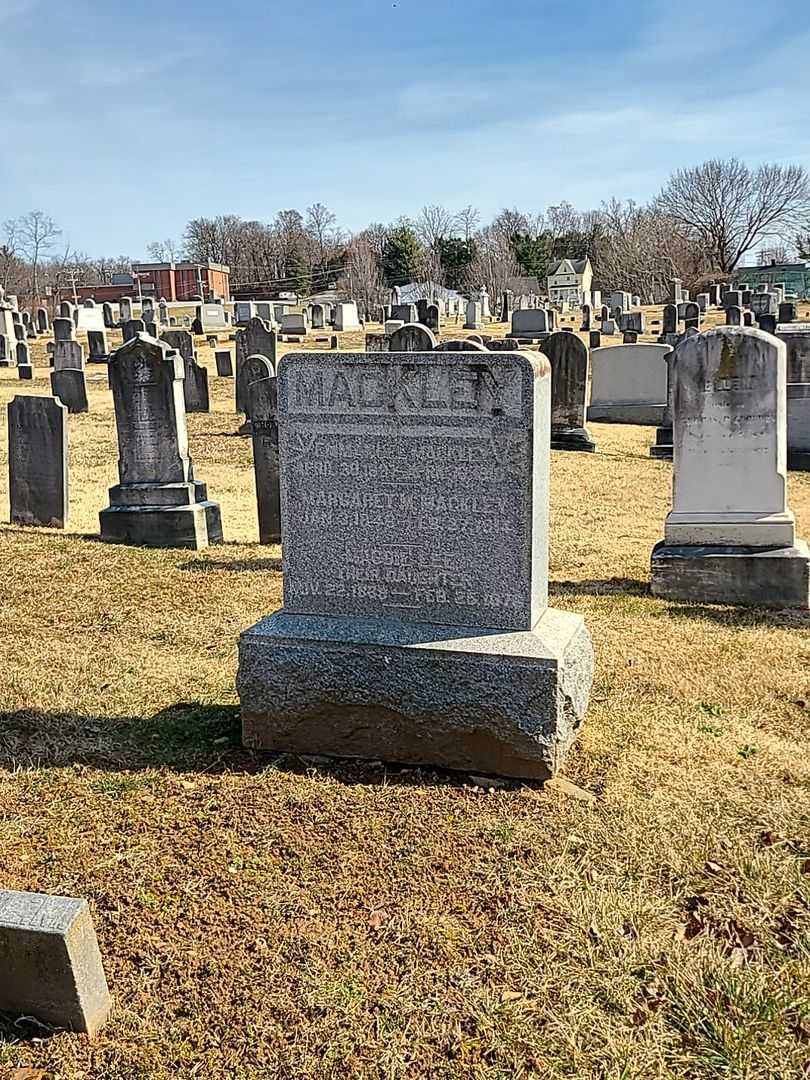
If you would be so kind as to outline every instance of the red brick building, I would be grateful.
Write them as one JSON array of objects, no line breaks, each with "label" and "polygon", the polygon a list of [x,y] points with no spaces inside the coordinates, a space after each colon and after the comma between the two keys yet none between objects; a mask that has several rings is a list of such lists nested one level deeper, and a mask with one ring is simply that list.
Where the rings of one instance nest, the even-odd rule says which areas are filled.
[{"label": "red brick building", "polygon": [[[125,297],[137,298],[142,295],[158,300],[162,298],[168,301],[192,301],[193,297],[201,295],[206,301],[216,298],[230,301],[230,267],[210,261],[206,263],[178,262],[133,264],[131,275],[114,275],[118,280],[112,284],[76,286],[76,294],[79,301],[91,298],[100,303],[107,302],[114,303]],[[69,287],[60,290],[65,297],[72,298],[73,288]]]}]

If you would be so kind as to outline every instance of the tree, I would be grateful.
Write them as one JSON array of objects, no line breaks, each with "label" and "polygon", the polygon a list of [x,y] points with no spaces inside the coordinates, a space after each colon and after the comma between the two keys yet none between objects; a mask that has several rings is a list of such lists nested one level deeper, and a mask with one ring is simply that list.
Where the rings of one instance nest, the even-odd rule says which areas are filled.
[{"label": "tree", "polygon": [[810,213],[810,179],[804,168],[798,165],[764,164],[753,170],[735,157],[724,161],[715,159],[692,168],[679,170],[671,176],[657,198],[656,207],[669,218],[675,228],[700,241],[708,257],[719,271],[727,275],[736,267],[744,255],[766,238],[784,239],[806,222]]},{"label": "tree", "polygon": [[12,270],[19,261],[17,257],[17,247],[19,232],[19,222],[14,219],[9,219],[4,224],[5,241],[0,250],[0,274],[2,287],[6,291]]},{"label": "tree", "polygon": [[412,282],[418,275],[421,251],[418,240],[412,226],[403,220],[388,231],[383,252],[383,274],[386,284],[390,286],[401,285]]},{"label": "tree", "polygon": [[381,268],[381,262],[376,245],[376,237],[373,227],[362,232],[352,239],[347,250],[346,269],[345,273],[338,282],[338,289],[341,295],[357,300],[366,320],[376,319],[380,308],[385,302],[385,288]]},{"label": "tree", "polygon": [[444,284],[449,288],[458,290],[468,283],[469,277],[469,271],[476,254],[476,246],[474,240],[465,240],[455,237],[449,237],[438,241],[438,255],[441,267]]},{"label": "tree", "polygon": [[464,240],[470,242],[478,229],[480,222],[480,212],[470,204],[469,204],[456,214],[455,223],[456,227],[462,234]]},{"label": "tree", "polygon": [[336,216],[322,204],[316,203],[306,209],[305,230],[314,242],[319,267],[324,267],[327,262],[335,232]]},{"label": "tree", "polygon": [[18,220],[18,225],[21,249],[31,264],[31,303],[33,307],[39,299],[39,268],[42,255],[50,250],[56,237],[60,235],[61,231],[50,217],[39,210],[33,210]]},{"label": "tree", "polygon": [[172,262],[179,258],[181,254],[181,247],[177,242],[169,238],[159,241],[153,242],[147,245],[147,252],[151,258],[158,262]]}]

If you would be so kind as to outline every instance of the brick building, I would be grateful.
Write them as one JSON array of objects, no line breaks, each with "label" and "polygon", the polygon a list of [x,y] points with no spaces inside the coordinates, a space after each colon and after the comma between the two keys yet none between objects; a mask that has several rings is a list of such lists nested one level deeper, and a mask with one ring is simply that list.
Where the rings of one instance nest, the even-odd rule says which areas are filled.
[{"label": "brick building", "polygon": [[[125,297],[137,298],[141,295],[157,299],[163,298],[169,301],[192,301],[195,296],[201,295],[205,301],[221,298],[226,301],[231,300],[230,285],[230,267],[209,261],[205,263],[194,262],[134,263],[131,274],[115,274],[111,284],[77,286],[76,292],[79,302],[91,298],[100,303],[107,302],[114,303]],[[65,297],[72,298],[73,291],[72,287],[60,290]]]}]

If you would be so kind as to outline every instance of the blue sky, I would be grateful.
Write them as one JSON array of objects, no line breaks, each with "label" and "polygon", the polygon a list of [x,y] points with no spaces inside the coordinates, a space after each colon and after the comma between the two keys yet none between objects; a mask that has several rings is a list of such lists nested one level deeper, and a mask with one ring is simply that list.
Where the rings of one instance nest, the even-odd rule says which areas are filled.
[{"label": "blue sky", "polygon": [[269,0],[113,3],[103,0],[0,0],[0,202],[2,219],[37,208],[53,216],[73,248],[92,254],[144,256],[149,241],[180,236],[189,218],[227,213],[270,221],[278,209],[325,203],[348,230],[416,211],[425,203],[441,203],[454,210],[473,202],[487,219],[506,205],[533,212],[564,199],[585,210],[612,196],[646,200],[673,169],[714,156],[810,163],[810,135],[805,117],[806,61],[810,38],[804,2],[743,0],[713,6],[702,0],[557,0],[514,0],[501,6],[488,0],[311,0],[307,4]]}]

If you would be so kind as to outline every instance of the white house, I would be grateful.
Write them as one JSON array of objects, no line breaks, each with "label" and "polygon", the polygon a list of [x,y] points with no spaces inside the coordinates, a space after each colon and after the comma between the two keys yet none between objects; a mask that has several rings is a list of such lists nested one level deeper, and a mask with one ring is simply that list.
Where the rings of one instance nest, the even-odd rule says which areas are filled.
[{"label": "white house", "polygon": [[587,258],[580,260],[564,258],[550,265],[547,280],[548,297],[551,303],[561,303],[566,301],[572,305],[577,306],[591,302],[591,291],[593,272],[590,260]]}]

